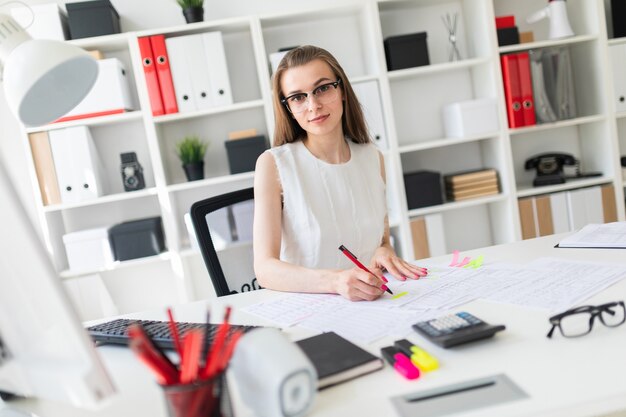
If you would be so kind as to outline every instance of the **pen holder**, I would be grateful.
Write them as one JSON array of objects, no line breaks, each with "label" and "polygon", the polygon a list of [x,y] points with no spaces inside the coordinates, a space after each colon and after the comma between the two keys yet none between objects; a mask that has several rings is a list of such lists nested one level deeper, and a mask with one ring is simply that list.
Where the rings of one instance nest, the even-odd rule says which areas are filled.
[{"label": "pen holder", "polygon": [[168,412],[170,417],[228,417],[232,416],[230,402],[227,391],[225,375],[222,373],[217,376],[209,380],[188,384],[179,384],[166,386],[162,386],[166,400]]}]

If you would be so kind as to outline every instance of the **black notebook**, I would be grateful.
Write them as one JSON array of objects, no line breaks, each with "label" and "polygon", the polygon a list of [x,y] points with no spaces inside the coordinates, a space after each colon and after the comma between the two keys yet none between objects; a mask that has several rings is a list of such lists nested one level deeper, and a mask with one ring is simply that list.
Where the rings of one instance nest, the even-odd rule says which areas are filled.
[{"label": "black notebook", "polygon": [[296,342],[315,366],[318,376],[318,389],[320,389],[346,381],[382,368],[383,364],[381,359],[333,332],[324,333]]}]

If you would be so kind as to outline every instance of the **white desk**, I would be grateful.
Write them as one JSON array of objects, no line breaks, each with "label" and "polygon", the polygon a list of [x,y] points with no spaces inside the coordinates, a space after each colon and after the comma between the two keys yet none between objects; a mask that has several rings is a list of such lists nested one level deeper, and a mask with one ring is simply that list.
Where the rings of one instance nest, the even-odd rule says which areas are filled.
[{"label": "white desk", "polygon": [[[542,310],[532,310],[510,305],[495,304],[479,300],[465,305],[464,309],[491,323],[505,324],[507,328],[493,339],[446,350],[434,346],[416,334],[408,338],[440,359],[441,368],[414,381],[407,381],[388,366],[382,370],[323,391],[318,396],[310,416],[336,417],[355,416],[393,416],[397,414],[389,398],[394,396],[442,386],[481,377],[504,373],[529,395],[528,399],[480,409],[457,415],[466,417],[511,416],[600,416],[626,409],[626,324],[612,330],[597,322],[590,334],[578,339],[565,339],[558,333],[551,339],[547,339],[549,313]],[[121,393],[110,405],[96,412],[75,411],[59,405],[29,403],[24,405],[42,417],[57,416],[165,416],[164,401],[160,390],[149,373],[126,348],[106,346],[99,350]],[[568,259],[626,263],[626,250],[554,249],[558,236],[543,238],[470,251],[462,254],[473,256],[484,255],[486,262],[501,261],[524,262],[547,255]],[[232,323],[272,325],[242,312],[238,308],[263,300],[278,296],[277,292],[264,290],[222,298],[211,302],[213,321],[220,321],[224,305],[235,306]],[[176,320],[202,322],[205,315],[206,301],[175,307]],[[626,279],[590,299],[589,305],[626,299]],[[393,343],[391,337],[365,347],[379,356],[380,347]],[[165,320],[164,312],[133,314],[131,317]],[[286,330],[296,339],[311,335],[302,329],[292,328]],[[239,409],[241,417],[251,416],[249,411]]]}]

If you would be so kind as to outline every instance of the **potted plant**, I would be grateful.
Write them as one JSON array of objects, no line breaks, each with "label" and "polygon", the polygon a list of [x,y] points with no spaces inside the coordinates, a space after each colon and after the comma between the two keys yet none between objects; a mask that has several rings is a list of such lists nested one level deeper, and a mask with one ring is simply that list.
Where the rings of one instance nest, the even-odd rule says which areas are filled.
[{"label": "potted plant", "polygon": [[201,141],[195,134],[184,138],[176,144],[176,152],[180,159],[188,181],[192,181],[202,179],[204,178],[204,157],[208,144]]},{"label": "potted plant", "polygon": [[204,13],[203,4],[204,0],[177,0],[177,2],[182,9],[185,19],[187,23],[201,22],[204,18]]}]

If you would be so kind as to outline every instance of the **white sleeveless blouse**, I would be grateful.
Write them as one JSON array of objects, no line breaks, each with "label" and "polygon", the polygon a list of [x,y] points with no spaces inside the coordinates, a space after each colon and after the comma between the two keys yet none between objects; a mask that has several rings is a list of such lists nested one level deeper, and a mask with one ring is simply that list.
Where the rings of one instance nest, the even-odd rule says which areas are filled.
[{"label": "white sleeveless blouse", "polygon": [[347,269],[355,266],[337,249],[342,244],[355,254],[364,265],[368,266],[374,252],[381,244],[384,232],[384,220],[387,213],[385,190],[385,184],[382,179],[379,154],[374,144],[356,144],[349,140],[351,159],[343,164],[330,164],[318,159],[299,141],[270,149],[275,160],[283,193],[282,234],[280,260],[309,268],[330,269]]}]

